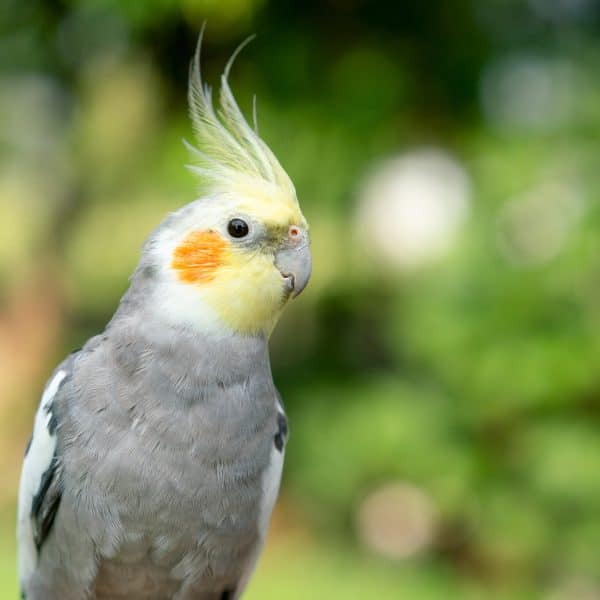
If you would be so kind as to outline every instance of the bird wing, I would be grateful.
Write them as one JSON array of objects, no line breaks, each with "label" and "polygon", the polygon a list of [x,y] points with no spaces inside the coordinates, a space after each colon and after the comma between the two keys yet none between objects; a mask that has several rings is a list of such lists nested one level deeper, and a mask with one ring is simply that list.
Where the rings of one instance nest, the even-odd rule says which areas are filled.
[{"label": "bird wing", "polygon": [[277,414],[276,429],[274,433],[272,450],[269,465],[263,474],[261,483],[262,491],[262,499],[259,514],[258,528],[260,537],[256,546],[236,587],[234,598],[240,598],[245,590],[254,571],[265,542],[272,513],[278,494],[282,474],[286,442],[288,437],[288,425],[281,396],[277,391]]},{"label": "bird wing", "polygon": [[45,388],[35,417],[33,433],[27,448],[22,470],[19,491],[17,536],[18,546],[19,578],[21,583],[30,578],[36,567],[39,553],[51,530],[60,502],[62,487],[61,477],[62,467],[56,453],[57,440],[56,435],[57,423],[53,408],[56,395],[68,376],[68,370],[61,365],[54,373]]}]

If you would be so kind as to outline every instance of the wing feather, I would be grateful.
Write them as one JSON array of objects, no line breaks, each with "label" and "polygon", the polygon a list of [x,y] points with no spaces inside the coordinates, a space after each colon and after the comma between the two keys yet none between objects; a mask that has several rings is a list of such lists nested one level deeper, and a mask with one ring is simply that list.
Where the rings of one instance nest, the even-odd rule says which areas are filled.
[{"label": "wing feather", "polygon": [[60,463],[56,455],[56,419],[53,409],[53,401],[68,374],[67,370],[59,369],[51,378],[45,389],[35,418],[33,434],[27,448],[21,475],[19,495],[17,533],[18,549],[19,577],[21,582],[27,580],[35,570],[40,550],[50,531],[59,505],[62,488]]}]

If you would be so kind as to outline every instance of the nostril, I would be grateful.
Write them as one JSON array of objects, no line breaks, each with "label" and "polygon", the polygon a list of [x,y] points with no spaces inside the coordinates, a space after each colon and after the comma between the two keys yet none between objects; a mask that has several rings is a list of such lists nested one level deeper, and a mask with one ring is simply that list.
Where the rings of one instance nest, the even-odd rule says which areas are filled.
[{"label": "nostril", "polygon": [[290,226],[289,231],[289,236],[292,238],[296,238],[300,236],[300,230],[298,227],[294,226]]}]

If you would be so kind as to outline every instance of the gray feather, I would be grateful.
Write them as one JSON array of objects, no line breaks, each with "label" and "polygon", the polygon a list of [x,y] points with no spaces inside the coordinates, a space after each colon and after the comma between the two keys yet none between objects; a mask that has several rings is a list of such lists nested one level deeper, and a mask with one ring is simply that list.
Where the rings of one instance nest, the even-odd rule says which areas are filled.
[{"label": "gray feather", "polygon": [[24,586],[28,599],[49,598],[128,598],[221,598],[235,595],[236,586],[259,540],[257,524],[261,495],[261,478],[268,465],[275,435],[281,432],[281,416],[278,423],[277,394],[272,381],[266,341],[263,337],[235,336],[215,340],[187,329],[157,323],[147,311],[134,283],[145,275],[138,269],[131,289],[104,334],[91,339],[69,362],[70,375],[53,401],[58,440],[52,476],[39,513],[43,523],[53,516],[52,536],[47,539],[35,573]]}]

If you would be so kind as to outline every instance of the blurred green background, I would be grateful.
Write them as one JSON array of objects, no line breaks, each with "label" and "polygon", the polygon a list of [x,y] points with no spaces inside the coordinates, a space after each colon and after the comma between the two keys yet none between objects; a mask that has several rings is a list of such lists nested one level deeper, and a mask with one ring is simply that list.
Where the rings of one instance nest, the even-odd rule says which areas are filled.
[{"label": "blurred green background", "polygon": [[400,3],[355,0],[59,0],[3,0],[0,4],[0,481],[0,598],[16,598],[14,527],[15,497],[22,454],[45,378],[65,354],[105,326],[126,286],[144,238],[166,213],[194,199],[196,182],[183,166],[189,160],[181,139],[193,137],[185,109],[188,64],[202,23],[208,20],[203,59],[207,81],[214,83],[233,49],[251,32],[259,35],[237,60],[230,83],[248,115],[256,93],[261,133],[291,175],[312,228],[315,275],[306,293],[290,306],[272,340],[273,369],[289,413],[292,430],[282,491],[265,552],[247,595],[248,599],[367,598],[600,598],[600,54],[600,6],[595,0],[458,0]]}]

